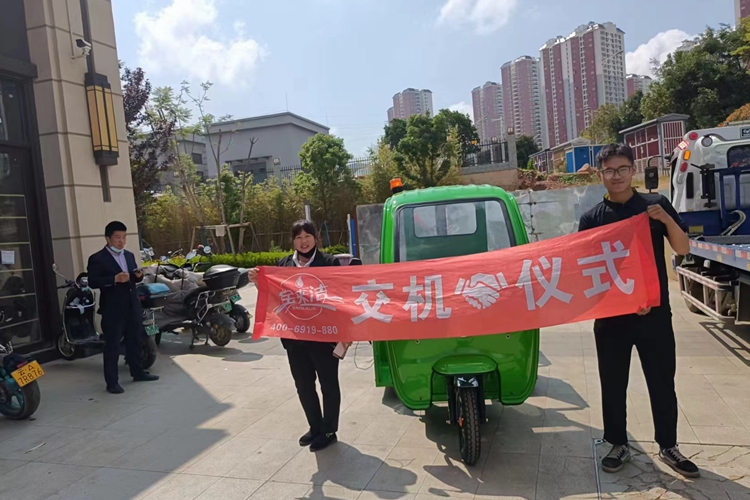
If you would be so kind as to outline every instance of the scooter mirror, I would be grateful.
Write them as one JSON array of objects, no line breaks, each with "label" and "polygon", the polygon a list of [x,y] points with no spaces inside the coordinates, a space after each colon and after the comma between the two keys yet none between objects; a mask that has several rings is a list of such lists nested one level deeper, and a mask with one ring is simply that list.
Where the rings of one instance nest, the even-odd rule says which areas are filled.
[{"label": "scooter mirror", "polygon": [[208,246],[204,246],[203,250],[204,254],[211,254],[211,247],[207,245]]},{"label": "scooter mirror", "polygon": [[188,260],[191,260],[196,257],[197,253],[194,249],[193,251],[189,252],[186,256],[187,261]]},{"label": "scooter mirror", "polygon": [[161,258],[161,262],[164,263],[168,262],[167,261],[167,257],[166,256],[162,256]]}]

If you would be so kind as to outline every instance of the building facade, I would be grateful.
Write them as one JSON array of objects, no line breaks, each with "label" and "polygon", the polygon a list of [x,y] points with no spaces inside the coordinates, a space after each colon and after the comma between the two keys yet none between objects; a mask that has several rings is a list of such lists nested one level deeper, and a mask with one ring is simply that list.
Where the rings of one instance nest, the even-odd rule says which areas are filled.
[{"label": "building facade", "polygon": [[433,105],[432,92],[426,89],[422,90],[412,88],[408,88],[403,91],[393,96],[393,107],[388,110],[388,119],[390,123],[394,119],[398,119],[407,120],[410,116],[417,115],[427,115],[434,116]]},{"label": "building facade", "polygon": [[640,91],[644,94],[648,93],[649,88],[653,81],[649,76],[643,75],[629,74],[631,75],[627,75],[627,98],[629,98],[637,92]]},{"label": "building facade", "polygon": [[579,27],[567,37],[559,37],[549,40],[540,50],[543,77],[545,110],[549,142],[551,146],[562,144],[578,137],[593,119],[593,112],[604,104],[622,104],[626,99],[626,87],[624,33],[613,23],[592,23]]},{"label": "building facade", "polygon": [[739,21],[744,18],[750,16],[750,0],[735,0],[735,13],[737,24],[739,24]]},{"label": "building facade", "polygon": [[52,348],[60,328],[56,279],[52,271],[53,261],[69,279],[85,270],[88,257],[104,245],[104,226],[112,220],[120,220],[128,226],[130,248],[138,255],[138,237],[111,0],[0,0],[0,188],[0,316],[0,337],[11,339],[19,351],[41,351]]},{"label": "building facade", "polygon": [[540,59],[524,56],[502,65],[501,72],[504,92],[503,97],[504,123],[506,127],[513,127],[517,135],[526,135],[534,138],[536,142],[541,148],[544,144],[546,132],[543,128],[543,83]]},{"label": "building facade", "polygon": [[506,136],[506,132],[503,115],[503,89],[500,84],[493,82],[486,82],[483,86],[472,89],[473,119],[481,142],[483,143],[503,141]]}]

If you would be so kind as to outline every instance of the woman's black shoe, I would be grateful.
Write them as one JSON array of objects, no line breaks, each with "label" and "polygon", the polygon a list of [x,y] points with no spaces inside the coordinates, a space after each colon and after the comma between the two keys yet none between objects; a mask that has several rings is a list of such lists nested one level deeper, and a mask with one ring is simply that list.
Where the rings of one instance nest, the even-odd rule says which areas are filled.
[{"label": "woman's black shoe", "polygon": [[323,434],[319,435],[315,438],[310,446],[310,450],[313,452],[320,451],[326,448],[337,441],[337,437],[335,433],[331,433],[327,434]]},{"label": "woman's black shoe", "polygon": [[120,394],[124,393],[124,390],[119,384],[112,387],[107,387],[107,392],[111,393],[112,394]]}]

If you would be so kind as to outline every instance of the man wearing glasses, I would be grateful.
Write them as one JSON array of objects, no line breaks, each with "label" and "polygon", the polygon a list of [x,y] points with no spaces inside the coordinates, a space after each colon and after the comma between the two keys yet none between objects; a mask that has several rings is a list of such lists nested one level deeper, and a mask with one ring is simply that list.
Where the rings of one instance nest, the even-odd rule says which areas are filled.
[{"label": "man wearing glasses", "polygon": [[677,444],[678,407],[674,380],[676,368],[675,338],[672,324],[664,243],[665,237],[676,254],[685,255],[690,251],[687,228],[667,198],[661,195],[639,193],[631,186],[635,171],[633,152],[626,144],[612,144],[602,148],[597,157],[598,174],[608,192],[603,201],[583,216],[580,221],[579,232],[624,220],[645,213],[651,218],[651,233],[661,291],[661,302],[659,307],[643,309],[634,314],[596,320],[594,325],[601,389],[605,441],[612,445],[611,451],[601,460],[604,472],[616,473],[632,458],[626,428],[626,400],[632,349],[636,347],[647,383],[655,429],[655,439],[660,448],[659,459],[684,476],[692,478],[699,477],[699,468],[679,452]]}]

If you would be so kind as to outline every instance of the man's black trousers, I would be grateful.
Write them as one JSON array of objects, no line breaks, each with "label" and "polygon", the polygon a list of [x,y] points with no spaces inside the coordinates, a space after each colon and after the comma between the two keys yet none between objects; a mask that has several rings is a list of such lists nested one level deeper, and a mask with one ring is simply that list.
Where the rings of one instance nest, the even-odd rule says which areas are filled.
[{"label": "man's black trousers", "polygon": [[[314,342],[306,342],[302,345],[294,345],[287,348],[287,354],[298,395],[310,427],[311,433],[316,434],[337,432],[338,427],[341,398],[338,376],[339,359],[333,356],[334,345],[328,343]],[[323,406],[322,411],[316,387],[316,378],[319,380],[322,392]]]},{"label": "man's black trousers", "polygon": [[102,319],[102,326],[104,341],[103,359],[105,380],[108,388],[118,385],[119,380],[118,371],[121,339],[125,336],[126,356],[131,376],[135,377],[142,374],[140,350],[143,324],[131,314],[127,313],[119,317],[109,317]]},{"label": "man's black trousers", "polygon": [[604,439],[612,445],[625,445],[628,441],[626,426],[626,401],[632,350],[634,345],[637,349],[648,388],[655,431],[655,439],[662,449],[674,447],[677,443],[678,408],[674,382],[676,367],[675,340],[669,307],[654,309],[645,316],[625,316],[596,321],[594,328],[601,385],[604,429]]}]

